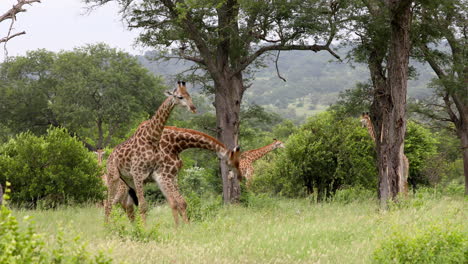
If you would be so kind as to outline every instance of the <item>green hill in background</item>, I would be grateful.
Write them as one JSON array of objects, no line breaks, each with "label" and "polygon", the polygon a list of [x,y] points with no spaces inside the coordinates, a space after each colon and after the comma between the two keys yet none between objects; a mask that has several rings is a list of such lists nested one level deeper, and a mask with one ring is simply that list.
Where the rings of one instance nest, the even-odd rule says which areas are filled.
[{"label": "green hill in background", "polygon": [[[244,104],[257,104],[279,113],[286,118],[300,119],[324,110],[336,101],[340,92],[354,87],[359,82],[366,82],[370,79],[366,65],[360,64],[353,64],[346,62],[339,62],[326,52],[289,51],[281,53],[278,65],[281,75],[286,81],[281,80],[278,76],[273,58],[264,58],[265,67],[254,70],[250,81],[252,84],[245,94]],[[150,52],[138,57],[141,63],[153,73],[162,76],[167,80],[172,80],[174,75],[182,72],[190,67],[192,63],[180,60],[162,61],[152,61],[148,59],[154,53]],[[432,91],[426,86],[434,75],[428,66],[413,61],[411,65],[416,69],[417,77],[408,82],[408,93],[409,97],[421,99],[430,95]],[[345,57],[346,50],[338,51],[341,57]],[[195,87],[198,91],[201,87]]]}]

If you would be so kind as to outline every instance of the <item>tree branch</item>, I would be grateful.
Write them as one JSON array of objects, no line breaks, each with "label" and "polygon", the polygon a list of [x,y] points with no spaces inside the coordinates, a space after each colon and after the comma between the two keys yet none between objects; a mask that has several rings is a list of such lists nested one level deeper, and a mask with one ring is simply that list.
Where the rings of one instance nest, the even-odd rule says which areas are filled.
[{"label": "tree branch", "polygon": [[0,39],[0,43],[7,42],[11,39],[20,35],[26,34],[26,32],[24,31],[16,33],[15,34],[9,35]]},{"label": "tree branch", "polygon": [[281,76],[279,70],[278,66],[278,62],[280,54],[281,51],[279,49],[276,57],[275,63],[277,74],[278,77],[285,82],[286,82],[286,79]]},{"label": "tree branch", "polygon": [[1,22],[7,19],[11,19],[15,20],[16,14],[21,13],[19,12],[24,12],[27,10],[23,9],[23,6],[28,4],[30,5],[35,2],[39,2],[40,4],[40,0],[18,0],[17,4],[13,5],[13,7],[0,16],[0,22]]},{"label": "tree branch", "polygon": [[328,45],[286,45],[279,44],[275,45],[264,46],[260,48],[248,57],[244,59],[240,66],[234,71],[233,75],[238,73],[242,71],[246,68],[257,58],[266,52],[275,50],[279,51],[296,50],[310,50],[314,52],[323,51],[327,51],[337,59],[342,60],[334,51],[332,51]]}]

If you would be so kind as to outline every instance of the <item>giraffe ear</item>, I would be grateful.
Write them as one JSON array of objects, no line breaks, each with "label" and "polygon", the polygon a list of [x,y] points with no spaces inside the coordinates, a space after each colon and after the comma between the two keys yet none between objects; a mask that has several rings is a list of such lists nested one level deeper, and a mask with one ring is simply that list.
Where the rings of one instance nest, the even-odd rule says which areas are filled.
[{"label": "giraffe ear", "polygon": [[277,139],[275,138],[273,138],[273,141],[277,141]]}]

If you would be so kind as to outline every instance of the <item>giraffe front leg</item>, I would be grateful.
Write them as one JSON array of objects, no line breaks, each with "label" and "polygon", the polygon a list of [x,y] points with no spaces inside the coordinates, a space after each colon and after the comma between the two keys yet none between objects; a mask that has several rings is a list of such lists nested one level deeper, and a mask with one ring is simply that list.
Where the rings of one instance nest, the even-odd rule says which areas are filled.
[{"label": "giraffe front leg", "polygon": [[117,191],[117,186],[116,186],[118,182],[116,181],[110,181],[112,180],[108,181],[108,195],[107,200],[104,204],[105,210],[105,222],[108,223],[109,221],[110,214],[112,210],[112,207],[114,203],[114,198]]},{"label": "giraffe front leg", "polygon": [[176,228],[179,224],[179,207],[177,199],[178,189],[177,191],[177,186],[173,184],[172,178],[172,174],[169,169],[160,169],[159,171],[153,174],[153,177],[157,183],[167,200],[172,211],[173,216]]},{"label": "giraffe front leg", "polygon": [[144,197],[143,181],[135,181],[135,190],[138,201],[138,205],[140,212],[141,219],[144,225],[145,223],[146,225],[146,215],[148,208],[147,202],[146,201]]}]

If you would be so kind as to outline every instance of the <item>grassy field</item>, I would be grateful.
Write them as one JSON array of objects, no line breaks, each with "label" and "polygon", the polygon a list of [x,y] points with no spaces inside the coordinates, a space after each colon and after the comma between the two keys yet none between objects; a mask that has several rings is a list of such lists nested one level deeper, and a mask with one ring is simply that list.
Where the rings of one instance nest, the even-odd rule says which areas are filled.
[{"label": "grassy field", "polygon": [[373,250],[397,229],[410,233],[417,229],[433,224],[461,224],[466,231],[468,229],[467,222],[466,197],[440,197],[434,199],[414,198],[388,211],[379,211],[375,201],[356,202],[345,205],[336,202],[317,204],[304,199],[300,200],[291,200],[267,198],[258,199],[251,207],[233,206],[221,208],[216,215],[202,222],[193,222],[175,229],[170,209],[166,205],[154,207],[150,212],[146,229],[157,227],[158,233],[157,238],[147,242],[138,242],[130,236],[122,238],[103,224],[103,209],[92,206],[81,208],[66,208],[53,211],[33,211],[15,210],[14,214],[20,219],[27,215],[31,216],[37,231],[44,233],[48,237],[54,237],[61,226],[66,236],[72,237],[78,235],[92,251],[103,250],[114,259],[116,263],[370,263]]}]

